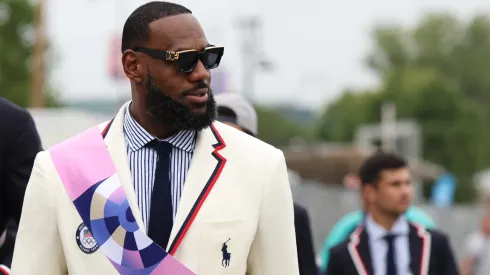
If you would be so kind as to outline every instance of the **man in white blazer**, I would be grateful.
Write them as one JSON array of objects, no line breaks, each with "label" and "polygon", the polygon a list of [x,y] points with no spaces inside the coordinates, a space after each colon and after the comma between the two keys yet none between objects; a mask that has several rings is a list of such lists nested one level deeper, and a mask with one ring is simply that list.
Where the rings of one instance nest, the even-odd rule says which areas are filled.
[{"label": "man in white blazer", "polygon": [[298,275],[292,199],[284,157],[281,151],[231,127],[215,121],[216,105],[209,87],[210,77],[209,70],[218,67],[224,49],[208,42],[198,22],[186,7],[166,2],[150,2],[136,9],[129,17],[124,27],[122,44],[124,72],[131,81],[132,100],[124,105],[113,119],[38,154],[28,186],[14,253],[12,272],[16,275],[47,274],[96,274],[219,275]]}]

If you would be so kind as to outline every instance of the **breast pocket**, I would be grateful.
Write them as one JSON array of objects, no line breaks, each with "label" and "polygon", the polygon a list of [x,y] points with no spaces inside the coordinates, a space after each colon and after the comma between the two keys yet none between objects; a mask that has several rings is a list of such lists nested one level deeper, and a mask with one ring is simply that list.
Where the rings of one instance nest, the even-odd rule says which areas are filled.
[{"label": "breast pocket", "polygon": [[243,275],[246,271],[247,259],[255,230],[252,224],[246,220],[225,220],[221,221],[205,221],[201,227],[200,244],[200,248],[199,275]]}]

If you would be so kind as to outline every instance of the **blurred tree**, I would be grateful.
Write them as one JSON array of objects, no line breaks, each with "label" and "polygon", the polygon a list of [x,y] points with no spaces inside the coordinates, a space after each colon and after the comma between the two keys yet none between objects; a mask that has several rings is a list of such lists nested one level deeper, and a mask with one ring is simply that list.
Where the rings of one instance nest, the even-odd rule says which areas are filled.
[{"label": "blurred tree", "polygon": [[[31,1],[27,0],[0,0],[0,53],[0,92],[0,96],[4,97],[13,102],[24,107],[28,105],[31,76],[31,66],[34,36],[35,36],[33,23],[35,8]],[[52,96],[47,96],[48,103],[52,104],[54,101]]]},{"label": "blurred tree", "polygon": [[255,106],[257,113],[259,138],[268,143],[278,146],[287,145],[294,138],[299,137],[309,141],[313,135],[311,127],[299,124],[288,118],[280,111],[270,107],[260,106]]},{"label": "blurred tree", "polygon": [[374,49],[366,59],[368,67],[378,76],[381,84],[378,90],[367,92],[352,92],[343,94],[340,98],[327,106],[317,125],[317,133],[320,138],[334,140],[351,140],[357,128],[364,123],[379,122],[381,104],[388,99],[396,104],[398,118],[411,118],[417,120],[423,128],[424,159],[441,164],[456,174],[459,181],[457,200],[464,201],[473,198],[472,185],[472,175],[479,170],[490,166],[490,107],[490,79],[487,75],[490,70],[490,18],[485,16],[477,16],[467,24],[448,14],[432,14],[426,16],[413,28],[406,28],[399,26],[379,26],[373,32]]},{"label": "blurred tree", "polygon": [[379,120],[380,116],[374,106],[381,106],[382,101],[381,94],[377,91],[365,91],[345,90],[338,99],[327,106],[326,111],[322,113],[316,124],[316,134],[320,139],[336,141],[349,141],[353,140],[355,132],[360,125],[366,123]]}]

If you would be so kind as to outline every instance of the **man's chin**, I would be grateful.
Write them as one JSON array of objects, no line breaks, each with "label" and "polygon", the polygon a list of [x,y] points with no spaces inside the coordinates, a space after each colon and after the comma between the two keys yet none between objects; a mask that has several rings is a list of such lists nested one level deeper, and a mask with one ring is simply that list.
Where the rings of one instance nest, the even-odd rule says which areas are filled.
[{"label": "man's chin", "polygon": [[201,114],[197,113],[193,113],[194,117],[189,122],[187,125],[186,129],[189,130],[201,130],[206,128],[210,126],[213,122],[213,117],[212,117],[207,113]]},{"label": "man's chin", "polygon": [[208,115],[208,111],[207,106],[202,106],[204,107],[196,108],[192,109],[191,112],[194,116],[199,117],[207,117]]}]

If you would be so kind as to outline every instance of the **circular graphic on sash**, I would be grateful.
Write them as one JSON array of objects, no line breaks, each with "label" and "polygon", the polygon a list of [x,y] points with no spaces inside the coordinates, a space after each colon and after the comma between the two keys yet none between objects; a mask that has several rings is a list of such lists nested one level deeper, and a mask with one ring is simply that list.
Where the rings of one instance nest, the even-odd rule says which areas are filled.
[{"label": "circular graphic on sash", "polygon": [[91,254],[98,250],[99,246],[92,235],[87,226],[82,222],[78,227],[76,233],[76,239],[78,246],[82,252],[86,253],[87,254]]}]

